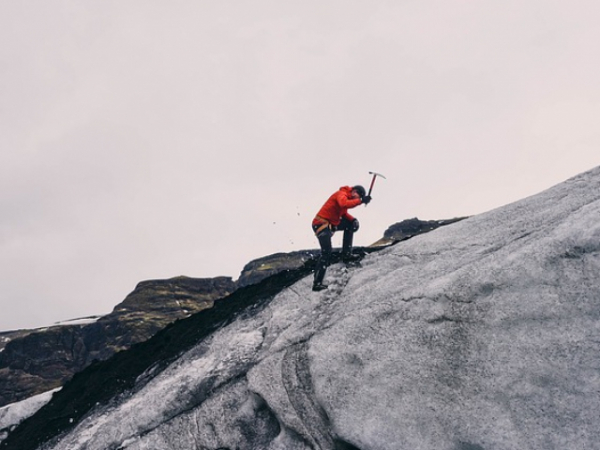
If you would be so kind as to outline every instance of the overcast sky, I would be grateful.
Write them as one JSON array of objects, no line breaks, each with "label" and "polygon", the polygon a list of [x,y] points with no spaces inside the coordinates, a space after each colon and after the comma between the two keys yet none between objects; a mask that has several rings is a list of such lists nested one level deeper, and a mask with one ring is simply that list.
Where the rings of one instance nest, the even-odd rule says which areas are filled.
[{"label": "overcast sky", "polygon": [[246,262],[268,254],[317,247],[309,222],[327,197],[341,185],[370,184],[369,170],[382,172],[388,179],[376,182],[371,205],[351,211],[362,222],[355,244],[368,245],[380,238],[387,227],[406,218],[441,219],[481,213],[538,192],[600,164],[600,3],[596,0],[558,0],[238,1],[108,1],[0,1],[0,330],[45,326],[60,320],[110,312],[140,281],[184,275],[196,277],[230,276],[236,280]]}]

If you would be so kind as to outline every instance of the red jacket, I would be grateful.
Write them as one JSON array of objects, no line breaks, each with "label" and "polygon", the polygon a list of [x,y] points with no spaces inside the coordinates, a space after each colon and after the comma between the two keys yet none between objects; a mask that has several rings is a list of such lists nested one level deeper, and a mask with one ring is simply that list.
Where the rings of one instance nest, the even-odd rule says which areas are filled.
[{"label": "red jacket", "polygon": [[360,198],[352,199],[352,188],[349,186],[342,187],[329,198],[322,207],[313,221],[313,224],[323,223],[323,221],[318,219],[319,217],[329,221],[332,225],[336,226],[340,224],[342,217],[344,217],[350,221],[354,220],[354,217],[347,212],[348,209],[353,208],[361,204],[362,200]]}]

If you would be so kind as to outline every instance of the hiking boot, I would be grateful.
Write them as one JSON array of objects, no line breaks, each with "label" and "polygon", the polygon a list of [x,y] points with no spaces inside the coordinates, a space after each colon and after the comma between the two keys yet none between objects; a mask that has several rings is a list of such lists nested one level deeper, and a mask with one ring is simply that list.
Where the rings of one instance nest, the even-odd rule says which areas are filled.
[{"label": "hiking boot", "polygon": [[314,283],[312,289],[312,290],[316,292],[328,289],[328,286],[324,284],[320,283]]}]

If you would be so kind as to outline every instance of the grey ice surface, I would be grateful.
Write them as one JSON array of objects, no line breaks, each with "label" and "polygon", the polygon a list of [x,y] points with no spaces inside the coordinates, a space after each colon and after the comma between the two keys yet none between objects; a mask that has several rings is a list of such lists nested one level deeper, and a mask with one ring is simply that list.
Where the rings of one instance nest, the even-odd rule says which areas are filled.
[{"label": "grey ice surface", "polygon": [[282,292],[263,311],[251,317],[242,317],[193,348],[167,368],[109,406],[100,407],[68,433],[44,448],[58,450],[242,449],[291,450],[357,448],[361,450],[429,450],[600,449],[600,168],[596,168],[539,194],[412,239],[365,258],[362,268],[349,270],[337,264],[326,275],[330,290],[312,293],[310,276]]}]

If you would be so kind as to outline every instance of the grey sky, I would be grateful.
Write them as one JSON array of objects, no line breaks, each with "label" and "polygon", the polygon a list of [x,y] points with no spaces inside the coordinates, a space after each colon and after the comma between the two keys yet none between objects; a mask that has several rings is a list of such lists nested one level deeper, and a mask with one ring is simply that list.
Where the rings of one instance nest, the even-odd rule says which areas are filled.
[{"label": "grey sky", "polygon": [[343,184],[369,184],[368,170],[380,171],[389,178],[376,184],[372,205],[352,210],[362,224],[355,243],[365,246],[377,240],[388,226],[405,218],[439,219],[479,213],[541,191],[599,163],[600,71],[600,3],[594,0],[413,1],[68,1],[42,0],[0,2],[0,330],[47,325],[55,321],[111,311],[141,280],[185,275],[199,277],[226,275],[237,278],[245,262],[271,253],[317,247],[309,222],[328,195]]}]

